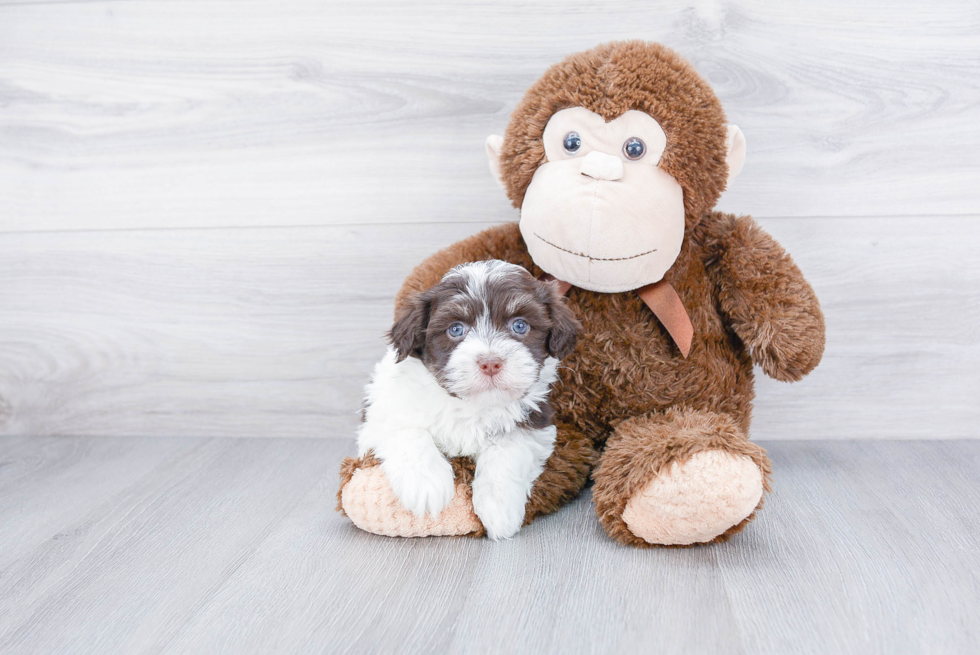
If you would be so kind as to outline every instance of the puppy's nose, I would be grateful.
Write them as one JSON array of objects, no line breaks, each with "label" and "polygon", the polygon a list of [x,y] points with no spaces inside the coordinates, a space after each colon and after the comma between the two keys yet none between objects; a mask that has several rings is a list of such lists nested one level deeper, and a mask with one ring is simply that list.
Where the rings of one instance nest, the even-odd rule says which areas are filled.
[{"label": "puppy's nose", "polygon": [[503,363],[501,358],[494,356],[486,356],[478,359],[477,363],[482,373],[491,377],[497,374],[501,370]]},{"label": "puppy's nose", "polygon": [[619,180],[623,177],[624,169],[622,160],[618,157],[594,150],[583,157],[580,170],[581,174],[591,177],[598,180],[605,180],[612,181]]}]

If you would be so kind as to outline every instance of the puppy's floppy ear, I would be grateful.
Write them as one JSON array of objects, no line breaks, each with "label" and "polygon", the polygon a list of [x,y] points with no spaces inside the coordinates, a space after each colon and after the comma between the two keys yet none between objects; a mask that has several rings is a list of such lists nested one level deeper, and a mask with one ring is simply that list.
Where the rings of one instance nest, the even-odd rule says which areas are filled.
[{"label": "puppy's floppy ear", "polygon": [[419,294],[412,298],[407,307],[401,311],[388,335],[389,342],[393,345],[397,353],[396,362],[401,362],[409,356],[420,356],[425,345],[425,332],[429,319],[432,301],[431,295],[427,292]]},{"label": "puppy's floppy ear", "polygon": [[558,359],[562,359],[574,351],[579,331],[583,328],[567,305],[565,299],[559,290],[557,282],[552,281],[547,284],[550,289],[549,298],[544,302],[548,308],[552,322],[547,341],[547,350],[550,355]]}]

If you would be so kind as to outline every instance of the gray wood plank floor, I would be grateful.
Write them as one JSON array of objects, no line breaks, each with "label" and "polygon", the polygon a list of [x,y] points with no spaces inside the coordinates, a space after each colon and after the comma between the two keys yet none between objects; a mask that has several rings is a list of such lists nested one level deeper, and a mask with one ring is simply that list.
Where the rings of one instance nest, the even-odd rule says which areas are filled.
[{"label": "gray wood plank floor", "polygon": [[588,492],[558,514],[540,520],[506,543],[464,539],[398,540],[363,534],[333,511],[337,463],[353,446],[342,439],[255,439],[14,437],[0,439],[0,653],[21,653],[610,652],[759,653],[977,653],[980,642],[980,441],[767,442],[775,467],[775,490],[755,525],[726,545],[644,551],[617,546],[606,538],[595,519]]}]

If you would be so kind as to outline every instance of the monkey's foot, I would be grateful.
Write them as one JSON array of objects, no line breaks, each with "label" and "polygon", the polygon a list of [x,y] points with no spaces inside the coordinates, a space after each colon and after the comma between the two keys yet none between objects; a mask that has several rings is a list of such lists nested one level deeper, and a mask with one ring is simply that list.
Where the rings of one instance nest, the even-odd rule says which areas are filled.
[{"label": "monkey's foot", "polygon": [[453,462],[456,484],[456,493],[449,505],[437,516],[426,515],[420,518],[404,508],[394,493],[377,459],[370,453],[359,459],[346,458],[341,467],[341,487],[338,493],[338,510],[347,515],[358,528],[379,535],[398,537],[447,536],[481,536],[485,533],[483,527],[473,510],[470,472],[456,462]]},{"label": "monkey's foot", "polygon": [[593,498],[599,520],[611,536],[621,543],[640,547],[663,546],[685,546],[726,540],[744,528],[762,504],[764,492],[769,490],[770,463],[763,449],[749,441],[733,418],[727,415],[690,409],[672,408],[662,413],[632,418],[619,424],[607,441],[598,466],[594,472]]},{"label": "monkey's foot", "polygon": [[734,456],[722,450],[709,450],[696,453],[683,463],[674,462],[629,499],[623,512],[622,519],[633,534],[651,544],[672,545],[686,545],[710,542],[738,531],[760,504],[763,494],[763,477],[760,468],[747,456]]}]

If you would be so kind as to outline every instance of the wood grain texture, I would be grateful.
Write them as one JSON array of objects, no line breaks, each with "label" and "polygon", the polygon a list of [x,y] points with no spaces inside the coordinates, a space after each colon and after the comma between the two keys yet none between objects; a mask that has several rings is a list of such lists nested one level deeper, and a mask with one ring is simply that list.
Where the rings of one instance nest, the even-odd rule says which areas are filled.
[{"label": "wood grain texture", "polygon": [[[58,527],[78,521],[79,515],[95,505],[109,504],[118,499],[154,469],[162,459],[182,457],[193,442],[163,438],[152,444],[119,440],[46,439],[33,437],[16,443],[11,438],[0,441],[0,517],[0,566],[9,571],[6,567],[43,542],[50,541],[56,552],[81,533],[89,530],[90,526],[76,523],[76,532],[72,534],[57,533]],[[4,576],[5,584],[18,584],[12,577]],[[31,585],[36,581],[28,578],[19,582]]]},{"label": "wood grain texture", "polygon": [[[0,440],[0,527],[28,537],[19,553],[0,562],[0,650],[5,653],[236,653],[488,652],[829,653],[975,653],[980,647],[980,561],[980,442],[767,442],[775,467],[774,490],[755,524],[727,544],[691,549],[636,550],[615,544],[600,530],[588,493],[555,515],[538,520],[509,542],[466,539],[389,539],[361,532],[333,510],[337,463],[353,444],[343,440],[253,440],[46,438],[19,441]],[[109,460],[131,461],[139,472],[111,493],[98,489]],[[38,494],[46,499],[31,516],[10,510]],[[88,481],[93,487],[61,485],[66,478]]]},{"label": "wood grain texture", "polygon": [[[17,435],[351,436],[364,382],[384,350],[383,334],[390,326],[393,295],[410,269],[427,254],[484,226],[463,223],[393,226],[39,233],[6,235],[0,243],[0,434]],[[792,253],[820,296],[828,323],[828,344],[823,364],[801,383],[786,386],[760,375],[753,434],[762,439],[849,438],[974,438],[980,417],[980,262],[975,253],[980,236],[980,221],[970,217],[920,219],[891,217],[870,219],[769,219],[761,222]]]},{"label": "wood grain texture", "polygon": [[[3,493],[3,523],[37,535],[28,553],[4,560],[0,598],[0,652],[157,652],[225,581],[318,480],[329,473],[332,478],[348,444],[338,441],[298,440],[290,443],[274,440],[171,440],[171,449],[141,441],[80,439],[68,443],[80,451],[128,449],[132,466],[141,468],[138,484],[121,485],[109,496],[97,488],[103,484],[100,457],[80,458],[70,473],[88,480],[89,488],[66,488],[55,479],[13,486]],[[29,515],[11,510],[26,501],[41,505],[43,511]],[[36,458],[59,440],[36,439]],[[116,590],[131,588],[121,603],[110,602]],[[45,502],[37,500],[37,488],[42,489]],[[67,517],[65,507],[74,509]]]},{"label": "wood grain texture", "polygon": [[590,0],[342,3],[307,0],[273,3],[144,1],[138,2],[13,2],[0,4],[0,231],[173,227],[501,221],[515,216],[488,173],[482,142],[488,134],[502,132],[511,109],[531,82],[562,56],[613,39],[637,38],[664,42],[688,57],[716,88],[732,122],[741,126],[749,144],[748,164],[721,208],[767,217],[976,214],[980,205],[980,36],[980,6],[975,2],[840,0],[819,3],[634,1],[609,4]]}]

